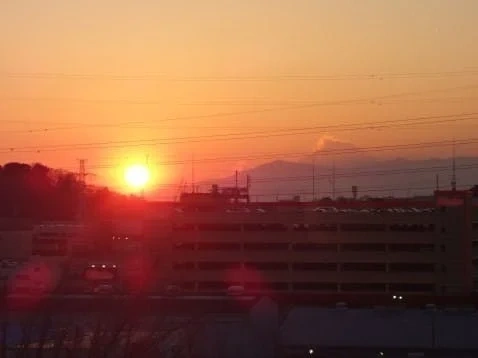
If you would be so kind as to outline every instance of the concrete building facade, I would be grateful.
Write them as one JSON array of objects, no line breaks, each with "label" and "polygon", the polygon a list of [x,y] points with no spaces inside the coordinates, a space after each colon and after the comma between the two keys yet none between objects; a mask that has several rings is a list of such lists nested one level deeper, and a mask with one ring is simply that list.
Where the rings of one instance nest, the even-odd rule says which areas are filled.
[{"label": "concrete building facade", "polygon": [[294,204],[277,204],[265,207],[257,204],[241,207],[177,208],[171,211],[167,218],[150,225],[147,233],[159,256],[158,279],[161,284],[177,285],[184,292],[225,292],[232,287],[240,287],[249,292],[346,293],[354,294],[369,293],[398,294],[462,295],[472,292],[473,274],[472,259],[471,202],[465,194],[461,205],[443,205],[426,208],[414,208],[412,202],[407,209],[391,205],[379,208],[371,203],[365,208],[354,210]]}]

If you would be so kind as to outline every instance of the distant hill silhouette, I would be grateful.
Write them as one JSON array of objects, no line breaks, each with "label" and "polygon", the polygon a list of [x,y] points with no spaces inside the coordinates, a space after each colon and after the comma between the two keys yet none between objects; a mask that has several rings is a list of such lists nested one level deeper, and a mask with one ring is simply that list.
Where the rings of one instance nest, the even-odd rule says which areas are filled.
[{"label": "distant hill silhouette", "polygon": [[[452,158],[440,158],[417,160],[410,160],[402,158],[381,161],[360,155],[360,159],[335,160],[335,179],[336,197],[352,197],[352,186],[358,186],[358,196],[384,197],[391,196],[399,197],[432,195],[436,185],[436,175],[439,175],[439,184],[441,188],[450,188],[452,172]],[[311,157],[307,157],[298,162],[279,160],[263,164],[240,173],[240,183],[244,185],[246,175],[251,176],[251,193],[253,200],[270,200],[291,198],[295,195],[300,195],[303,200],[311,200],[313,192],[313,167]],[[332,197],[333,161],[322,158],[316,161],[315,172],[315,197]],[[456,162],[457,183],[459,188],[471,188],[478,180],[478,157],[457,157]],[[202,188],[213,182],[222,185],[234,185],[235,177],[231,176],[202,183]]]}]

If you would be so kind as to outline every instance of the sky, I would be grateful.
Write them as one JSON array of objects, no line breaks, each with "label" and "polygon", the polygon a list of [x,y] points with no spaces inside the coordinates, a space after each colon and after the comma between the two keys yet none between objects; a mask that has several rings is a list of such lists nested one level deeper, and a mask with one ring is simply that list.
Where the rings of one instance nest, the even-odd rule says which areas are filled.
[{"label": "sky", "polygon": [[[125,165],[147,161],[153,171],[154,183],[178,186],[181,181],[190,181],[193,161],[196,180],[218,177],[261,163],[260,154],[273,154],[286,159],[293,153],[312,153],[325,137],[360,147],[378,147],[375,156],[425,157],[450,155],[449,147],[438,146],[424,150],[380,151],[384,145],[472,139],[477,128],[478,71],[478,2],[474,0],[293,0],[202,0],[89,0],[75,1],[53,0],[1,0],[0,10],[0,161],[41,162],[53,167],[77,170],[79,158],[86,158],[90,182],[122,189],[121,174]],[[470,144],[457,147],[458,155],[478,155],[478,145]],[[377,129],[376,123],[384,121],[388,124]]]}]

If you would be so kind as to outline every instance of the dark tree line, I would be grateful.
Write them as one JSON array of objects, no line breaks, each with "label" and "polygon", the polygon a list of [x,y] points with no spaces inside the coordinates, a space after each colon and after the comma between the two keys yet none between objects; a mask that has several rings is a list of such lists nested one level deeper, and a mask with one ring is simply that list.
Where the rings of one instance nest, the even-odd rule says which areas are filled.
[{"label": "dark tree line", "polygon": [[146,316],[133,307],[134,301],[119,303],[119,309],[104,310],[94,313],[76,312],[60,315],[55,315],[55,307],[46,307],[42,310],[7,312],[2,312],[0,319],[0,358],[8,357],[65,358],[85,357],[92,358],[150,358],[161,357],[182,358],[205,357],[199,354],[201,335],[210,320],[204,315],[177,315],[165,313],[158,313],[153,316]]},{"label": "dark tree line", "polygon": [[104,217],[109,215],[114,209],[128,204],[132,199],[112,192],[105,188],[83,188],[75,173],[53,169],[39,163],[31,165],[13,162],[0,166],[0,217],[39,220],[73,220],[77,218],[80,211],[80,203],[82,203],[88,216],[93,217]]}]

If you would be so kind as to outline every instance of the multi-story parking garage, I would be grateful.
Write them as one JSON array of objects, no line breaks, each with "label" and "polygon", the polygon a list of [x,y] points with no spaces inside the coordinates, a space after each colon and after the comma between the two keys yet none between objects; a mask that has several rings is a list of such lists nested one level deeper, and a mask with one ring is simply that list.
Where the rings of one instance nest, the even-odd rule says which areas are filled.
[{"label": "multi-story parking garage", "polygon": [[440,205],[409,202],[368,202],[359,209],[328,207],[297,203],[251,204],[241,207],[212,206],[199,208],[179,207],[170,210],[168,218],[147,233],[158,248],[161,265],[158,269],[160,277],[188,292],[224,292],[232,287],[239,287],[248,292],[358,293],[411,294],[468,294],[472,289],[473,272],[471,254],[471,202],[468,194],[460,193],[461,205]]},{"label": "multi-story parking garage", "polygon": [[[413,200],[332,202],[327,204],[321,203],[210,203],[197,205],[189,199],[187,203],[154,203],[139,218],[130,218],[131,226],[123,217],[98,236],[89,226],[51,224],[40,226],[31,231],[28,248],[31,256],[38,260],[69,263],[68,267],[75,267],[76,276],[92,265],[116,265],[119,278],[131,282],[127,287],[139,282],[153,292],[169,287],[183,293],[224,293],[233,288],[233,293],[257,293],[378,294],[404,296],[421,294],[436,295],[467,295],[473,290],[473,253],[472,246],[476,225],[472,225],[472,204],[469,192],[437,193],[435,201],[421,202]],[[94,252],[99,247],[106,248],[101,252]],[[2,246],[7,247],[7,240],[2,240]],[[105,243],[98,246],[98,240]]]}]

